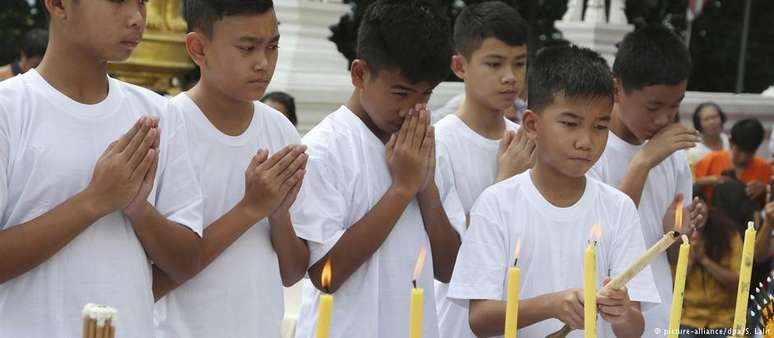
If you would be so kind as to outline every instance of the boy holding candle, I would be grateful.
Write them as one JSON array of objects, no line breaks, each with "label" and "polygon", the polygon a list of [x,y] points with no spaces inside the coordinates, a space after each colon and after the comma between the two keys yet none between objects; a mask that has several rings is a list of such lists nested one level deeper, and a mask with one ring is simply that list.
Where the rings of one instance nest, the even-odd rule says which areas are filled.
[{"label": "boy holding candle", "polygon": [[[378,0],[368,8],[359,27],[356,60],[352,62],[351,73],[354,90],[346,104],[329,115],[302,139],[310,150],[306,176],[298,201],[291,210],[297,234],[308,242],[311,257],[296,334],[298,338],[314,338],[318,304],[322,293],[332,293],[334,298],[330,338],[364,337],[385,338],[404,335],[409,329],[409,308],[413,270],[421,246],[429,247],[428,260],[416,281],[417,287],[425,289],[422,338],[439,338],[434,302],[433,279],[448,282],[460,242],[458,233],[464,226],[464,214],[443,161],[436,158],[434,131],[425,105],[434,87],[448,75],[452,52],[448,20],[424,0]],[[321,271],[327,259],[332,263],[332,281],[327,289],[320,285]]]},{"label": "boy holding candle", "polygon": [[0,84],[0,209],[3,213],[0,234],[0,337],[50,338],[78,336],[82,330],[80,309],[89,302],[112,304],[122,313],[116,329],[119,337],[153,337],[152,264],[178,282],[194,273],[199,257],[202,197],[189,157],[180,114],[162,97],[150,91],[110,78],[107,73],[108,62],[125,61],[142,38],[145,22],[145,1],[71,0],[45,0],[50,23],[49,45],[42,62],[37,68]]},{"label": "boy holding candle", "polygon": [[[466,214],[469,213],[474,202],[486,187],[520,173],[532,166],[534,142],[527,137],[523,129],[518,131],[519,126],[504,117],[505,110],[512,106],[517,94],[525,85],[527,51],[528,25],[515,9],[499,0],[466,6],[457,18],[454,29],[454,42],[457,53],[452,60],[452,71],[465,82],[465,98],[459,110],[454,114],[448,115],[435,124],[439,152],[449,163],[455,186]],[[441,337],[453,338],[475,338],[468,324],[467,301],[446,298],[448,284],[438,282],[435,287]]]},{"label": "boy holding candle", "polygon": [[[308,250],[303,240],[295,236],[288,208],[293,203],[302,183],[307,156],[294,127],[282,114],[259,101],[272,77],[277,60],[279,39],[278,23],[271,0],[184,0],[184,14],[190,30],[186,40],[188,53],[201,70],[201,80],[190,90],[171,100],[182,112],[193,164],[204,195],[204,230],[202,242],[202,255],[197,275],[160,299],[156,309],[156,336],[160,338],[173,337],[203,338],[208,337],[265,337],[279,338],[284,310],[282,285],[291,286],[303,277],[308,263]],[[154,275],[154,290],[158,298],[179,284],[160,272]]]},{"label": "boy holding candle", "polygon": [[[692,195],[692,177],[686,154],[681,150],[693,147],[700,139],[696,131],[675,121],[679,106],[685,95],[687,81],[691,67],[690,55],[683,41],[664,26],[647,26],[627,35],[621,43],[613,66],[615,102],[613,109],[606,149],[599,160],[589,172],[592,177],[618,188],[631,197],[637,206],[641,219],[641,230],[648,248],[674,228],[674,209],[679,201]],[[673,286],[668,254],[661,254],[651,264],[654,277],[662,303],[644,312],[646,320],[646,334],[665,329],[668,324]],[[692,203],[685,203],[687,211],[683,214],[689,217],[680,231],[685,232],[694,226],[702,226],[706,215],[706,207],[695,198]],[[675,254],[679,245],[673,245],[669,253]]]},{"label": "boy holding candle", "polygon": [[[585,175],[604,150],[612,105],[612,78],[606,62],[593,51],[576,47],[556,47],[541,51],[530,66],[528,82],[530,110],[525,113],[522,126],[536,143],[534,168],[487,188],[481,195],[471,211],[470,222],[458,257],[449,291],[449,297],[470,300],[470,326],[478,336],[502,335],[505,319],[506,270],[512,265],[515,246],[520,243],[518,265],[521,269],[521,286],[518,321],[520,337],[544,337],[567,324],[573,328],[583,328],[583,259],[593,224],[601,225],[601,238],[596,239],[597,260],[596,277],[599,288],[606,282],[606,278],[620,273],[644,251],[637,212],[631,200],[624,194]],[[660,301],[648,268],[632,279],[624,289],[616,290],[601,288],[596,295],[601,320],[597,322],[599,336],[640,336],[644,331],[640,303]]]}]

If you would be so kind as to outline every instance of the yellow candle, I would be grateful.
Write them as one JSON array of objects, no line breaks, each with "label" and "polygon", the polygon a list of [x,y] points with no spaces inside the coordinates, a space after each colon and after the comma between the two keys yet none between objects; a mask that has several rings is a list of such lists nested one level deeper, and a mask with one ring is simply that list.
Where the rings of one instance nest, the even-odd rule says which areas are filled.
[{"label": "yellow candle", "polygon": [[[316,338],[328,338],[330,333],[330,326],[332,315],[332,310],[333,296],[327,293],[320,296],[320,301],[318,310],[317,325]],[[326,291],[330,284],[332,276],[330,259],[328,260],[323,268],[321,275],[321,285]]]},{"label": "yellow candle", "polygon": [[520,253],[520,241],[517,241],[514,252],[514,265],[508,269],[507,293],[505,321],[504,338],[517,338],[519,293],[520,289],[520,268],[517,267],[518,258]]},{"label": "yellow candle", "polygon": [[423,300],[424,292],[422,288],[413,288],[411,292],[410,317],[411,318],[409,331],[410,331],[409,338],[421,338],[422,334],[423,308]]},{"label": "yellow candle", "polygon": [[426,248],[424,245],[420,250],[418,258],[415,267],[413,280],[414,286],[411,292],[411,297],[409,315],[410,315],[409,330],[409,338],[422,338],[423,307],[424,289],[417,287],[417,281],[419,278],[423,269],[426,253]]},{"label": "yellow candle", "polygon": [[504,338],[516,338],[517,336],[518,308],[520,283],[520,268],[514,266],[509,268],[508,275],[508,285],[507,294],[505,331]]},{"label": "yellow candle", "polygon": [[756,232],[753,222],[748,222],[748,227],[745,232],[739,277],[738,290],[733,329],[733,336],[742,336],[745,332],[746,320],[747,314],[748,298],[753,260]]},{"label": "yellow candle", "polygon": [[319,338],[328,338],[329,336],[331,318],[332,310],[333,296],[329,294],[325,294],[320,296],[320,302],[318,312],[317,332],[316,337]]},{"label": "yellow candle", "polygon": [[584,294],[584,338],[596,338],[596,254],[596,241],[591,241],[584,252],[584,282],[583,286]]},{"label": "yellow candle", "polygon": [[674,283],[673,296],[668,331],[668,337],[673,338],[678,337],[678,333],[681,317],[685,285],[690,248],[690,244],[686,235],[681,235],[683,243],[680,246],[678,260],[676,268]]}]

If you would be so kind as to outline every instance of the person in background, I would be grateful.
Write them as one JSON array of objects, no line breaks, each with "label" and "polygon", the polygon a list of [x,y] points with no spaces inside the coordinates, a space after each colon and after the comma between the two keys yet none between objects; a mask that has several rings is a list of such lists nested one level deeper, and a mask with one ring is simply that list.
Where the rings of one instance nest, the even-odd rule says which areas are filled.
[{"label": "person in background", "polygon": [[296,109],[294,97],[287,93],[278,91],[274,91],[276,92],[271,92],[265,95],[260,101],[265,104],[277,110],[287,117],[295,127],[299,123],[296,114]]},{"label": "person in background", "polygon": [[0,81],[7,79],[26,72],[30,69],[37,67],[40,63],[46,50],[48,42],[48,30],[37,28],[29,31],[25,34],[22,40],[19,60],[8,65],[0,67]]},{"label": "person in background", "polygon": [[713,102],[705,102],[698,105],[695,110],[692,117],[694,128],[700,132],[701,140],[696,147],[688,149],[689,161],[693,164],[708,154],[714,151],[726,150],[730,149],[729,136],[722,131],[727,118],[720,106]]}]

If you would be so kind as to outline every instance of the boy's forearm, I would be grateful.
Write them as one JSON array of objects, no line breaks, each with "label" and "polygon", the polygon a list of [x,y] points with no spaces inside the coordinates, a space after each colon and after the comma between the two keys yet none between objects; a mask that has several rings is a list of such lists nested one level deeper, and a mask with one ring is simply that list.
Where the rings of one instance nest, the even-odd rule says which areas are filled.
[{"label": "boy's forearm", "polygon": [[154,301],[158,301],[170,292],[179,286],[180,284],[176,282],[167,274],[156,265],[154,263],[152,266],[152,289],[154,297]]},{"label": "boy's forearm", "polygon": [[19,276],[36,267],[47,260],[69,243],[89,226],[109,212],[100,206],[97,200],[84,191],[79,193],[47,212],[27,222],[6,228],[0,232],[0,284]]},{"label": "boy's forearm", "polygon": [[[503,335],[505,322],[506,302],[499,300],[471,300],[469,318],[471,328],[476,335],[480,337],[487,337]],[[553,314],[550,305],[554,300],[553,294],[547,294],[539,296],[520,300],[518,310],[518,321],[517,326],[521,329],[548,319],[553,318]]]},{"label": "boy's forearm", "polygon": [[290,214],[287,210],[277,213],[268,219],[271,225],[271,238],[274,249],[277,254],[282,281],[285,287],[291,286],[303,278],[309,263],[309,251],[305,241],[297,237],[292,225]]},{"label": "boy's forearm", "polygon": [[634,201],[635,206],[639,206],[640,201],[649,172],[651,168],[645,161],[636,156],[635,156],[629,166],[620,184],[619,189],[630,197]]},{"label": "boy's forearm", "polygon": [[421,212],[425,229],[428,235],[430,242],[433,260],[433,266],[436,279],[444,283],[448,283],[451,278],[458,251],[461,243],[459,235],[451,225],[447,215],[445,211],[436,185],[432,184],[430,188],[419,194],[417,199]]},{"label": "boy's forearm", "polygon": [[139,211],[128,216],[138,237],[150,259],[176,282],[181,283],[193,276],[199,269],[201,242],[201,238],[192,231],[181,225],[170,221],[162,215],[151,205],[146,200]]},{"label": "boy's forearm", "polygon": [[616,337],[626,338],[631,337],[633,338],[638,337],[642,337],[644,332],[644,319],[641,312],[639,303],[633,301],[628,311],[624,314],[624,318],[611,324],[611,325]]},{"label": "boy's forearm", "polygon": [[[392,186],[374,206],[368,211],[364,217],[347,229],[327,254],[321,259],[313,264],[308,271],[311,281],[318,289],[328,292],[334,292],[363,264],[375,253],[385,240],[415,195]],[[331,260],[332,274],[331,285],[324,290],[320,284],[320,278],[322,270],[327,260]]]}]

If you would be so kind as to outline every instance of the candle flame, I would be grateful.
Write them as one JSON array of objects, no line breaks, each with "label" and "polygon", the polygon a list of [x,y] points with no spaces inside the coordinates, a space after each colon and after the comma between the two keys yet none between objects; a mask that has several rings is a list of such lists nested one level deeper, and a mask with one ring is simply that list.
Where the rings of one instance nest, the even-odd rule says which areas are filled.
[{"label": "candle flame", "polygon": [[518,240],[515,247],[514,251],[514,255],[513,257],[515,261],[519,259],[521,248],[521,244],[520,240]]},{"label": "candle flame", "polygon": [[676,206],[675,213],[675,228],[679,233],[682,229],[683,221],[683,202],[679,201]]},{"label": "candle flame", "polygon": [[321,285],[324,289],[328,289],[330,287],[332,276],[332,272],[331,261],[332,260],[328,259],[325,264],[322,271],[321,276]]},{"label": "candle flame", "polygon": [[420,250],[418,258],[416,262],[413,279],[414,279],[414,281],[418,280],[421,273],[423,269],[424,264],[427,250],[425,246],[426,245],[423,245]]},{"label": "candle flame", "polygon": [[755,223],[753,221],[749,221],[748,224],[748,229],[755,230]]},{"label": "candle flame", "polygon": [[601,226],[598,224],[596,224],[591,228],[589,237],[590,241],[596,242],[601,238],[602,232]]},{"label": "candle flame", "polygon": [[684,234],[680,236],[682,237],[681,238],[684,244],[688,244],[690,243],[688,237]]}]

